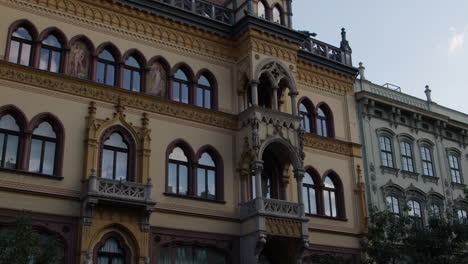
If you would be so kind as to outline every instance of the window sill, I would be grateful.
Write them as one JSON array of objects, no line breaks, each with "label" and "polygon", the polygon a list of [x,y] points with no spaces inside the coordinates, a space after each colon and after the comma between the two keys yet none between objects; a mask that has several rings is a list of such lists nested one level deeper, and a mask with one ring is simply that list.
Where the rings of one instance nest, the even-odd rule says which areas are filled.
[{"label": "window sill", "polygon": [[333,220],[344,222],[346,222],[349,220],[346,218],[338,217],[334,217],[323,215],[310,214],[306,213],[305,215],[308,217],[313,218],[319,218]]},{"label": "window sill", "polygon": [[398,175],[399,169],[391,167],[386,167],[388,166],[381,165],[380,167],[382,171],[382,173],[386,173],[391,174],[397,177],[398,177]]},{"label": "window sill", "polygon": [[422,175],[422,180],[423,178],[424,183],[429,182],[431,182],[437,185],[439,180],[439,178],[435,176]]},{"label": "window sill", "polygon": [[452,188],[455,189],[461,190],[464,191],[467,186],[466,184],[452,182]]},{"label": "window sill", "polygon": [[227,202],[223,200],[212,200],[198,197],[192,196],[183,195],[177,194],[172,193],[164,192],[164,195],[176,198],[180,198],[184,199],[195,200],[199,201],[215,203],[220,204],[224,204]]},{"label": "window sill", "polygon": [[402,170],[400,171],[401,173],[403,178],[407,178],[416,179],[414,180],[418,181],[418,178],[420,174],[416,172],[406,171]]},{"label": "window sill", "polygon": [[49,175],[37,173],[27,171],[17,170],[5,168],[0,168],[0,171],[23,175],[32,176],[44,178],[56,180],[61,180],[65,177],[62,176],[59,176]]}]

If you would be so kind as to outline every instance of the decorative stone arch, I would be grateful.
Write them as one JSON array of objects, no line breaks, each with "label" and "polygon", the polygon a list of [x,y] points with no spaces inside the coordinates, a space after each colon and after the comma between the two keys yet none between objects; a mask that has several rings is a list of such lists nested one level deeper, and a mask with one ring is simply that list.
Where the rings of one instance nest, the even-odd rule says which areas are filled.
[{"label": "decorative stone arch", "polygon": [[411,184],[407,189],[406,187],[405,194],[406,200],[413,200],[411,199],[418,200],[420,203],[421,201],[421,205],[425,204],[427,201],[427,195],[420,189],[415,187]]},{"label": "decorative stone arch", "polygon": [[402,212],[403,207],[406,202],[406,197],[405,190],[400,186],[396,184],[394,184],[391,180],[381,187],[382,191],[382,198],[385,204],[386,202],[386,197],[389,196],[393,196],[397,198],[399,203],[399,211]]},{"label": "decorative stone arch", "polygon": [[381,128],[376,129],[376,132],[378,136],[387,136],[391,138],[392,139],[396,136],[395,132],[387,128],[383,127]]},{"label": "decorative stone arch", "polygon": [[411,135],[407,133],[401,133],[397,135],[396,134],[396,138],[400,141],[406,141],[411,144],[417,140]]},{"label": "decorative stone arch", "polygon": [[258,81],[262,74],[267,73],[268,78],[272,81],[272,84],[278,86],[281,81],[286,78],[290,87],[287,87],[290,89],[289,93],[298,93],[298,91],[295,84],[296,84],[295,78],[284,64],[276,59],[269,58],[262,61],[257,67],[254,74],[254,80]]},{"label": "decorative stone arch", "polygon": [[277,135],[268,138],[262,143],[259,149],[257,157],[260,159],[262,158],[263,154],[266,149],[267,148],[273,144],[276,145],[277,143],[279,147],[284,151],[286,151],[287,154],[290,159],[289,161],[295,170],[296,169],[302,169],[303,165],[303,163],[299,153],[295,147],[288,141],[281,137]]},{"label": "decorative stone arch", "polygon": [[424,139],[419,139],[417,140],[418,146],[425,146],[429,147],[432,151],[433,147],[434,149],[435,143],[428,139],[422,138]]},{"label": "decorative stone arch", "polygon": [[85,241],[88,243],[87,250],[89,253],[90,251],[92,255],[93,263],[97,263],[97,257],[99,249],[103,246],[108,239],[112,238],[116,239],[120,247],[124,250],[125,254],[125,263],[139,263],[139,259],[142,252],[139,246],[138,240],[130,229],[121,224],[114,223],[114,224],[105,225],[96,231],[93,236],[90,237],[89,241]]},{"label": "decorative stone arch", "polygon": [[108,41],[101,44],[94,50],[92,67],[93,69],[92,80],[96,81],[98,58],[99,55],[103,50],[108,49],[111,54],[113,55],[114,59],[115,73],[115,77],[114,75],[115,81],[114,86],[120,87],[120,63],[122,55],[121,54],[120,50],[112,43]]},{"label": "decorative stone arch", "polygon": [[113,118],[104,120],[96,118],[96,112],[97,108],[94,102],[90,102],[89,113],[87,120],[87,132],[85,166],[85,179],[87,179],[90,171],[100,167],[101,140],[103,137],[104,133],[113,127],[125,130],[128,138],[131,138],[135,145],[135,156],[134,161],[135,167],[133,171],[134,175],[133,180],[139,183],[147,183],[149,180],[149,159],[151,150],[150,145],[151,140],[150,135],[151,131],[148,127],[149,120],[146,113],[143,113],[141,120],[142,124],[140,128],[127,122],[124,112],[125,108],[120,101],[115,107],[116,109]]}]

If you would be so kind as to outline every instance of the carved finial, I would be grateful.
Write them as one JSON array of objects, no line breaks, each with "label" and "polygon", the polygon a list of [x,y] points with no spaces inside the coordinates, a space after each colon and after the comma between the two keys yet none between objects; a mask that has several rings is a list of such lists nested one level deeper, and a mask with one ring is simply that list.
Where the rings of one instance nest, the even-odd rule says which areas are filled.
[{"label": "carved finial", "polygon": [[426,96],[428,102],[432,102],[431,97],[431,90],[429,89],[429,85],[426,85],[425,87],[425,91],[423,92],[427,95]]},{"label": "carved finial", "polygon": [[360,79],[362,80],[366,80],[365,75],[365,70],[366,68],[364,67],[362,62],[359,62],[359,69],[358,67],[359,71]]},{"label": "carved finial", "polygon": [[145,129],[147,129],[149,124],[148,114],[145,111],[142,115],[141,122],[142,120],[142,127]]},{"label": "carved finial", "polygon": [[152,182],[152,181],[151,177],[147,177],[147,184],[151,184]]},{"label": "carved finial", "polygon": [[121,97],[119,97],[117,101],[117,102],[116,106],[115,104],[116,114],[122,114],[120,115],[124,116],[123,113],[125,109],[125,107],[122,102],[123,102]]},{"label": "carved finial", "polygon": [[91,168],[91,175],[89,176],[96,177],[97,175],[97,170],[95,168]]},{"label": "carved finial", "polygon": [[360,165],[357,165],[356,170],[358,177],[358,184],[359,184],[363,183],[362,170]]},{"label": "carved finial", "polygon": [[345,28],[342,28],[341,31],[341,35],[342,39],[340,44],[340,48],[343,50],[350,52],[352,51],[350,45],[349,47],[349,43],[346,38],[346,32]]},{"label": "carved finial", "polygon": [[95,101],[91,101],[88,108],[89,112],[90,117],[91,116],[95,116],[97,108],[96,109],[96,105]]},{"label": "carved finial", "polygon": [[342,41],[346,41],[346,32],[345,28],[342,28],[341,31]]}]

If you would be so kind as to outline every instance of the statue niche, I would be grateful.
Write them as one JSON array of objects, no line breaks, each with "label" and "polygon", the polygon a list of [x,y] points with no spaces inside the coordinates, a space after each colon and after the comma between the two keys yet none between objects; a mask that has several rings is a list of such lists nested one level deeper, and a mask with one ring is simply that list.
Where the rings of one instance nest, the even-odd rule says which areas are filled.
[{"label": "statue niche", "polygon": [[70,58],[68,68],[68,74],[75,77],[83,79],[88,79],[89,75],[90,59],[90,52],[88,46],[85,42],[81,41],[77,41],[70,47]]},{"label": "statue niche", "polygon": [[163,66],[159,63],[157,62],[153,62],[149,68],[148,75],[148,83],[147,94],[148,94],[161,97],[166,97],[167,77],[167,73]]}]

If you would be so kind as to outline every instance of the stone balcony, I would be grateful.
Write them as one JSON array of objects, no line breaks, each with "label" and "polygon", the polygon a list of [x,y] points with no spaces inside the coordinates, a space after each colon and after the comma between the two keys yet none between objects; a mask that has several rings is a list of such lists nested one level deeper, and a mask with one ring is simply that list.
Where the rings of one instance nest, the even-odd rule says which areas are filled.
[{"label": "stone balcony", "polygon": [[300,128],[301,124],[301,118],[292,114],[280,112],[280,111],[262,107],[256,106],[258,107],[251,107],[242,112],[239,117],[239,125],[241,128],[246,127],[256,121],[260,124],[264,124],[266,126],[270,126],[276,130],[277,132],[282,129],[291,129],[296,130]]},{"label": "stone balcony", "polygon": [[255,215],[259,215],[280,218],[302,220],[303,218],[303,206],[298,203],[291,202],[283,200],[264,198],[258,198],[241,204],[241,219],[245,219]]}]

